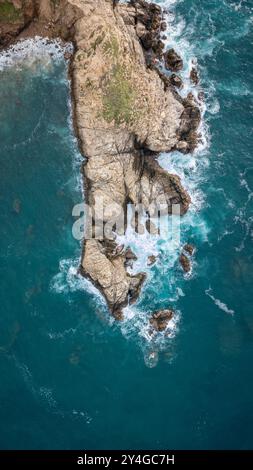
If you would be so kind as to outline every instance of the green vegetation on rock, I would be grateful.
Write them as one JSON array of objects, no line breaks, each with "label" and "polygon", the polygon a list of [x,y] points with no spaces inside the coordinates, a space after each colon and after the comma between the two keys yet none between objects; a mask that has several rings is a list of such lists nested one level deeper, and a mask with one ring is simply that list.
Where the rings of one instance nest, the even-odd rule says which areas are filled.
[{"label": "green vegetation on rock", "polygon": [[4,1],[3,3],[0,3],[0,22],[5,23],[17,21],[19,18],[20,20],[21,12],[14,7],[14,5],[8,1]]},{"label": "green vegetation on rock", "polygon": [[119,55],[119,45],[117,40],[116,37],[112,36],[111,38],[106,41],[103,47],[105,54],[108,54],[115,59],[117,59]]},{"label": "green vegetation on rock", "polygon": [[109,78],[105,87],[103,95],[103,118],[108,122],[114,121],[118,125],[124,122],[126,123],[130,123],[133,121],[135,114],[134,106],[135,102],[135,93],[131,83],[127,76],[127,72],[122,65],[116,64],[113,68],[112,73]]}]

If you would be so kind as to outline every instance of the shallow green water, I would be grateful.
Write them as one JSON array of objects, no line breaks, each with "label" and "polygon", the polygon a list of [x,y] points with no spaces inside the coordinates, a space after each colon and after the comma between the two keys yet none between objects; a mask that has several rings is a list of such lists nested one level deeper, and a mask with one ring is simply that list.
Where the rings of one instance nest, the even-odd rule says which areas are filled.
[{"label": "shallow green water", "polygon": [[[71,235],[73,205],[81,201],[79,168],[81,160],[70,124],[69,90],[66,67],[61,59],[42,60],[0,69],[0,163],[1,167],[0,200],[1,239],[0,244],[0,377],[0,448],[105,448],[252,448],[253,390],[252,364],[253,350],[252,284],[253,280],[252,211],[253,184],[252,135],[252,1],[183,0],[178,2],[162,2],[170,7],[170,45],[176,45],[186,64],[191,57],[197,57],[206,96],[205,133],[207,144],[195,156],[161,155],[161,164],[181,175],[193,198],[194,206],[183,222],[182,242],[191,240],[198,246],[192,275],[185,279],[167,249],[167,245],[162,246],[163,262],[152,268],[139,302],[128,313],[128,320],[122,325],[111,324],[102,299],[90,285],[74,274],[81,248]],[[145,319],[151,310],[170,304],[177,310],[178,316],[170,340],[154,345],[160,356],[156,367],[150,368],[147,356],[150,349],[145,338]],[[135,247],[143,254],[143,245]]]}]

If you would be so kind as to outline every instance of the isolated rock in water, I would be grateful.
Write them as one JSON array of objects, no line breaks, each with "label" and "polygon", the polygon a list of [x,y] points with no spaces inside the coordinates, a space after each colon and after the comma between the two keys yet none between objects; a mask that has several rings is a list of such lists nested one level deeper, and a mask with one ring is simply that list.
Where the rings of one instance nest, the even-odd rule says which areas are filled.
[{"label": "isolated rock in water", "polygon": [[155,330],[160,332],[166,330],[167,327],[174,314],[173,310],[166,309],[164,310],[160,310],[153,313],[151,318],[150,319],[150,323],[151,325],[154,329]]},{"label": "isolated rock in water", "polygon": [[164,57],[165,65],[166,69],[170,70],[174,72],[178,72],[178,71],[182,70],[183,66],[183,62],[182,58],[178,55],[174,49],[169,49],[169,50],[165,52]]},{"label": "isolated rock in water", "polygon": [[191,244],[185,244],[183,248],[183,250],[189,254],[191,256],[192,256],[195,250],[195,247]]},{"label": "isolated rock in water", "polygon": [[149,255],[151,256],[148,256],[147,265],[150,266],[154,265],[157,259],[157,256],[153,255]]},{"label": "isolated rock in water", "polygon": [[190,272],[191,268],[191,262],[189,258],[188,258],[183,252],[180,256],[179,260],[182,267],[185,273],[186,273]]},{"label": "isolated rock in water", "polygon": [[180,77],[174,73],[169,77],[169,80],[170,84],[177,88],[181,89],[183,86],[183,82],[181,78],[182,77]]},{"label": "isolated rock in water", "polygon": [[194,66],[191,70],[190,74],[190,78],[192,82],[194,85],[198,85],[199,81],[199,78],[197,69]]}]

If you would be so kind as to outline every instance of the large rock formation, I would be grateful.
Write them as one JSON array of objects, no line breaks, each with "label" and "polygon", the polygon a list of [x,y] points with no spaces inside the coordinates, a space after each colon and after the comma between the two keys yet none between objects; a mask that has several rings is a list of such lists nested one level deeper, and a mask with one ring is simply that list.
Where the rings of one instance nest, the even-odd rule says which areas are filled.
[{"label": "large rock formation", "polygon": [[[159,32],[164,29],[161,7],[139,0],[132,0],[127,4],[119,4],[110,0],[47,0],[35,1],[25,0],[4,2],[0,0],[0,44],[7,44],[13,36],[25,37],[39,32],[50,37],[60,37],[74,42],[75,52],[70,67],[74,105],[75,126],[82,153],[87,158],[83,169],[86,193],[86,200],[91,207],[98,203],[105,222],[109,221],[119,207],[126,209],[127,203],[141,204],[147,212],[151,203],[167,203],[170,212],[173,204],[180,204],[182,216],[189,207],[190,199],[177,176],[169,174],[160,167],[156,159],[158,152],[180,149],[185,152],[193,149],[197,139],[196,131],[199,121],[198,107],[190,98],[182,100],[170,82],[156,68],[157,60],[162,57],[163,46]],[[104,294],[110,308],[116,317],[120,317],[122,307],[135,300],[145,278],[144,274],[130,275],[126,269],[126,251],[118,252],[115,240],[108,243],[104,238],[85,240],[81,264],[81,273],[89,277]],[[1,20],[1,4],[8,4],[13,14],[19,12],[17,21]],[[11,29],[14,22],[16,30]]]}]

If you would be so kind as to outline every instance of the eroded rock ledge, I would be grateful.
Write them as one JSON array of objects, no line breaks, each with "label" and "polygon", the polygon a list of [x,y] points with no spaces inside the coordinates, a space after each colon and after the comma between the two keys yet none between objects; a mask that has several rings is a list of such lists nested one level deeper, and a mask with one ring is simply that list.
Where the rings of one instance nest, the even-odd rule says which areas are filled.
[{"label": "eroded rock ledge", "polygon": [[[102,197],[105,223],[112,215],[112,207],[120,206],[125,208],[128,202],[141,203],[146,209],[153,202],[166,202],[170,208],[175,203],[180,204],[182,216],[188,209],[191,200],[177,176],[169,174],[160,167],[156,159],[158,152],[177,150],[188,152],[195,148],[200,117],[199,109],[191,96],[184,100],[179,96],[170,79],[157,68],[157,61],[163,57],[163,46],[161,34],[165,27],[160,6],[140,0],[132,0],[127,4],[120,4],[111,0],[43,0],[39,1],[25,0],[0,1],[0,45],[6,46],[17,37],[22,38],[38,34],[74,41],[75,49],[70,68],[74,103],[75,127],[81,150],[86,159],[83,169],[87,203],[92,206]],[[145,277],[143,273],[131,276],[126,269],[129,250],[118,250],[114,241],[92,239],[84,242],[80,271],[83,275],[88,276],[103,293],[114,316],[120,318],[123,307],[137,298]]]}]

